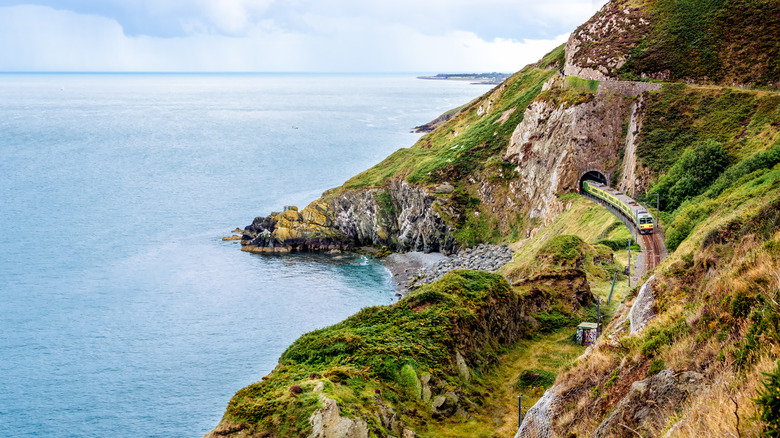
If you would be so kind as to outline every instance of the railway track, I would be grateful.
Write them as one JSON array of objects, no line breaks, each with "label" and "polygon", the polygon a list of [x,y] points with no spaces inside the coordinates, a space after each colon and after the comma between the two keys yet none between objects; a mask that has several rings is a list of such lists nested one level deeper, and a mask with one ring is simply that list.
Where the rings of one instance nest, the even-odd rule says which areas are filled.
[{"label": "railway track", "polygon": [[639,243],[642,248],[644,255],[643,260],[644,258],[645,272],[653,269],[660,264],[663,257],[663,253],[660,248],[663,243],[659,245],[658,240],[661,236],[654,233],[654,234],[639,235]]},{"label": "railway track", "polygon": [[659,233],[647,234],[639,234],[633,221],[619,210],[602,200],[589,195],[580,193],[585,197],[603,206],[626,225],[637,238],[637,242],[642,249],[643,256],[641,266],[637,266],[637,274],[640,276],[658,266],[667,254],[663,240],[663,234]]}]

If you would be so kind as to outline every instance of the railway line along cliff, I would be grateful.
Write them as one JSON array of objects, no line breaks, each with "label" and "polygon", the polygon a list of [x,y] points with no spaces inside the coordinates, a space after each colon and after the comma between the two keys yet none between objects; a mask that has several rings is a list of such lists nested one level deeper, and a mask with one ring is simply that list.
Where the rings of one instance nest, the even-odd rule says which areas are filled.
[{"label": "railway line along cliff", "polygon": [[[517,396],[524,393],[523,406],[536,403],[517,436],[757,436],[780,423],[762,381],[780,378],[775,362],[780,353],[780,126],[780,7],[775,0],[686,2],[668,0],[611,0],[562,45],[473,101],[442,118],[412,146],[400,150],[301,209],[291,206],[256,219],[236,235],[246,252],[343,251],[372,245],[378,253],[415,251],[451,253],[483,244],[505,244],[509,253],[496,273],[456,269],[444,275],[419,276],[416,290],[394,305],[366,309],[339,324],[304,335],[289,348],[272,374],[236,393],[211,437],[364,436],[388,437],[509,436],[517,434]],[[577,193],[588,179],[619,188],[644,206],[664,232],[642,235],[641,246],[630,246],[631,232],[608,211]],[[636,269],[636,251],[641,252],[647,272]],[[641,308],[642,326],[628,312]],[[639,288],[652,276],[652,287]]]}]

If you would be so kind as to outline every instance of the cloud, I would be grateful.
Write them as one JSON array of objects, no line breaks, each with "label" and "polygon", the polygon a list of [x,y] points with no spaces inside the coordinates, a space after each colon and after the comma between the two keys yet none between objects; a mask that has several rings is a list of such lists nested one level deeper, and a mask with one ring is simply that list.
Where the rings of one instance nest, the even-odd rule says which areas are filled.
[{"label": "cloud", "polygon": [[[464,0],[403,0],[371,2],[352,0],[139,0],[131,2],[111,0],[39,0],[44,3],[57,3],[56,7],[31,5],[0,6],[0,70],[13,71],[417,71],[516,71],[565,41],[567,33],[591,14],[595,6],[591,1],[555,0],[544,2],[521,0],[491,0],[480,3]],[[560,23],[577,19],[576,23],[565,29]],[[557,22],[546,21],[545,16],[557,16]],[[537,20],[536,31],[526,30]],[[20,2],[0,0],[0,5]]]},{"label": "cloud", "polygon": [[404,25],[424,33],[441,34],[452,31],[472,32],[484,39],[503,38],[542,38],[569,32],[593,13],[606,0],[483,0],[478,2],[471,0],[205,0],[0,0],[0,6],[32,5],[45,6],[60,10],[67,10],[82,14],[103,16],[117,21],[129,36],[143,35],[161,37],[185,36],[197,33],[219,33],[229,35],[241,35],[259,22],[271,20],[280,28],[293,32],[307,33],[306,23],[301,17],[314,15],[326,18],[373,18]]}]

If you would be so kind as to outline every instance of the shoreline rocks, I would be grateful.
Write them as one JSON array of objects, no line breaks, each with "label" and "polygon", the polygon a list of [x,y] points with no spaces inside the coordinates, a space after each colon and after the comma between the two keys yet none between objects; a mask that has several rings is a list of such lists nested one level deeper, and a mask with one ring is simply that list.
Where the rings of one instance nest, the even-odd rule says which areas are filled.
[{"label": "shoreline rocks", "polygon": [[457,253],[437,262],[429,267],[421,267],[405,286],[410,291],[418,288],[425,284],[434,282],[450,271],[458,269],[478,270],[480,271],[495,272],[513,259],[513,251],[505,245],[481,244],[472,248],[462,249]]}]

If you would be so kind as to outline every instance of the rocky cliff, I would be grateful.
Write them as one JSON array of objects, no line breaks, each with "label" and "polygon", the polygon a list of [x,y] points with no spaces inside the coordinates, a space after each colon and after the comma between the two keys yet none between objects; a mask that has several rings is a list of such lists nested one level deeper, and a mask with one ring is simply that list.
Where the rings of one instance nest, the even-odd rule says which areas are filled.
[{"label": "rocky cliff", "polygon": [[246,227],[242,239],[242,250],[255,253],[286,252],[297,250],[320,250],[337,251],[363,246],[384,246],[398,251],[451,252],[457,248],[451,228],[436,211],[437,198],[423,187],[415,186],[400,180],[390,180],[385,189],[349,190],[314,201],[300,212],[293,206],[288,207],[282,212],[255,218],[252,224]]},{"label": "rocky cliff", "polygon": [[[780,263],[780,95],[772,90],[780,81],[780,4],[771,0],[683,2],[668,0],[612,0],[562,46],[458,111],[410,148],[405,148],[299,211],[293,206],[254,221],[241,236],[245,251],[341,250],[367,245],[409,250],[449,252],[483,242],[506,243],[517,253],[514,261],[499,271],[512,285],[493,275],[457,272],[419,290],[393,307],[366,310],[342,323],[300,338],[280,360],[280,366],[266,379],[238,392],[213,436],[444,436],[474,436],[472,426],[481,424],[480,435],[504,427],[506,410],[516,410],[516,398],[504,405],[491,399],[495,388],[484,383],[498,364],[519,371],[502,376],[507,391],[530,390],[517,385],[520,366],[501,353],[526,335],[569,330],[558,341],[544,340],[534,347],[556,351],[581,348],[566,344],[594,289],[607,301],[612,280],[620,277],[627,254],[612,254],[625,245],[629,232],[574,193],[584,176],[606,180],[645,202],[658,199],[662,210],[655,215],[665,232],[670,258],[654,268],[652,287],[625,290],[609,311],[614,318],[595,345],[566,360],[546,362],[555,384],[531,412],[520,436],[661,436],[756,435],[765,429],[753,399],[779,350]],[[732,31],[741,19],[745,32]]]}]

